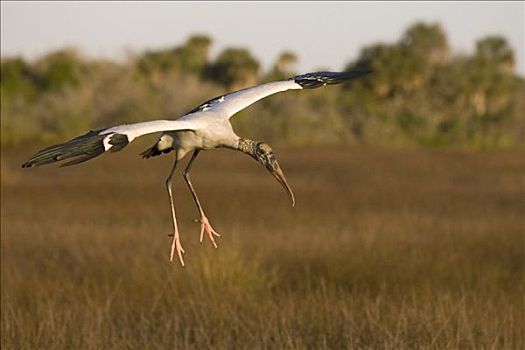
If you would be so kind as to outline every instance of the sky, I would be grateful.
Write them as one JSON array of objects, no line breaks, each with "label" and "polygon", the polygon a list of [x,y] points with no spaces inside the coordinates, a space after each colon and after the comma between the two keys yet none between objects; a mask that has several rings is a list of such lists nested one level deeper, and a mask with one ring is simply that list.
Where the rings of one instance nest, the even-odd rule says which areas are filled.
[{"label": "sky", "polygon": [[309,71],[319,69],[343,69],[346,64],[357,57],[362,47],[379,42],[391,43],[398,40],[407,27],[417,21],[436,22],[441,24],[446,33],[453,53],[473,53],[476,40],[488,35],[503,35],[515,51],[517,72],[525,77],[525,2],[326,2],[97,2],[15,2],[1,1],[1,57],[21,55],[30,60],[49,52],[69,45],[89,56],[122,60],[131,52],[180,46],[190,34],[208,34],[213,40],[212,57],[227,46],[246,47],[268,69],[282,50],[291,50],[299,56],[298,71]]}]

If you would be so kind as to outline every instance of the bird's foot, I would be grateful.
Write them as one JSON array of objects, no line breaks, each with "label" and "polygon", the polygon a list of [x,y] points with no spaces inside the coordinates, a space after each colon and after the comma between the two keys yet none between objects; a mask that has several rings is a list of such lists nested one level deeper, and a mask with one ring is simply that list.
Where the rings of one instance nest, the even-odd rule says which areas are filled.
[{"label": "bird's foot", "polygon": [[201,224],[200,243],[202,243],[205,231],[208,235],[208,236],[215,248],[217,248],[217,245],[215,241],[214,236],[221,237],[221,235],[214,230],[211,226],[206,216],[202,215],[200,220]]},{"label": "bird's foot", "polygon": [[173,235],[173,238],[171,246],[170,261],[172,263],[175,251],[177,251],[178,256],[182,266],[183,268],[185,265],[183,259],[182,254],[186,253],[185,252],[180,242],[178,230],[176,229]]}]

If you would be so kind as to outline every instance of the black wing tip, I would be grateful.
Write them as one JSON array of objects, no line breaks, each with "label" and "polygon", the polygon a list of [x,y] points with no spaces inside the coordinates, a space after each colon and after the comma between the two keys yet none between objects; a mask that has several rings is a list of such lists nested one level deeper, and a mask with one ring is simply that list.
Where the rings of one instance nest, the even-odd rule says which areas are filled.
[{"label": "black wing tip", "polygon": [[22,168],[29,168],[56,162],[71,158],[73,159],[59,166],[62,167],[78,164],[91,159],[100,155],[107,151],[104,139],[109,136],[108,143],[112,146],[108,149],[113,152],[119,151],[130,143],[127,135],[116,133],[100,134],[100,131],[91,131],[85,134],[75,138],[65,143],[52,146],[44,149],[35,154],[27,161],[22,164]]},{"label": "black wing tip", "polygon": [[91,131],[62,144],[58,144],[44,149],[38,152],[28,160],[22,164],[22,168],[29,168],[57,162],[70,158],[75,158],[61,166],[66,166],[76,164],[88,160],[105,152],[103,140],[107,135],[100,135],[95,131]]},{"label": "black wing tip", "polygon": [[41,165],[47,164],[48,163],[44,163],[42,164],[35,161],[29,160],[25,162],[20,166],[23,168],[30,168],[37,167]]},{"label": "black wing tip", "polygon": [[330,72],[326,71],[309,73],[297,76],[293,78],[294,82],[298,84],[304,88],[316,88],[321,86],[328,85],[339,84],[345,81],[363,76],[367,74],[372,73],[372,70],[368,69],[364,70],[358,70],[343,72]]}]

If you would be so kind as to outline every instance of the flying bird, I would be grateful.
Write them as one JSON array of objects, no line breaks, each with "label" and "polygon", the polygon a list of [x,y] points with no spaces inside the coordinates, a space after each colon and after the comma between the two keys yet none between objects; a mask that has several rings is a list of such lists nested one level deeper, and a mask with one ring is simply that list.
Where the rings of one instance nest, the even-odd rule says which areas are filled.
[{"label": "flying bird", "polygon": [[271,173],[287,192],[293,207],[295,198],[272,149],[268,144],[240,137],[235,133],[229,120],[233,115],[254,103],[270,95],[283,91],[316,88],[322,86],[336,84],[371,73],[369,71],[352,71],[348,72],[321,72],[302,74],[286,80],[269,82],[220,96],[205,102],[176,120],[159,120],[121,125],[89,132],[64,143],[48,147],[38,152],[22,165],[23,169],[71,159],[60,166],[69,166],[83,162],[109,151],[114,152],[119,151],[139,136],[152,133],[161,133],[153,146],[142,153],[144,159],[175,151],[175,161],[166,180],[166,186],[169,196],[173,227],[173,238],[171,244],[170,261],[173,261],[175,251],[183,267],[184,265],[183,255],[185,252],[180,241],[180,235],[177,223],[172,185],[172,179],[179,161],[187,154],[193,151],[191,158],[183,172],[183,176],[191,192],[199,212],[201,225],[200,243],[206,233],[212,244],[217,248],[215,237],[221,237],[211,225],[198,198],[190,178],[190,169],[201,150],[207,150],[217,148],[226,148],[239,151],[249,155],[260,163]]}]

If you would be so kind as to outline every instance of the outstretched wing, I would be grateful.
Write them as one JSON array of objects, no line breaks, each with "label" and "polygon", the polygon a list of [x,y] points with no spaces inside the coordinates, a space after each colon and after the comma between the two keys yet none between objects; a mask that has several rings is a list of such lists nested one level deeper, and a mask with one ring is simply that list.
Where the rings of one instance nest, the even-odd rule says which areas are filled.
[{"label": "outstretched wing", "polygon": [[229,118],[238,112],[261,99],[273,94],[293,89],[306,89],[315,88],[326,85],[338,84],[350,79],[356,78],[372,72],[370,71],[352,71],[350,72],[322,72],[308,73],[291,78],[287,80],[271,82],[255,86],[217,97],[203,103],[188,113],[188,115],[194,113],[208,111],[215,112],[225,118]]},{"label": "outstretched wing", "polygon": [[67,166],[77,164],[88,160],[108,151],[116,152],[123,148],[137,137],[147,134],[163,131],[192,130],[196,130],[202,127],[201,122],[194,120],[159,120],[132,124],[126,124],[104,129],[89,132],[64,143],[52,146],[42,150],[35,154],[26,162],[22,164],[22,167],[27,168],[56,162],[71,158],[75,158],[70,161],[62,164],[61,166]]}]

